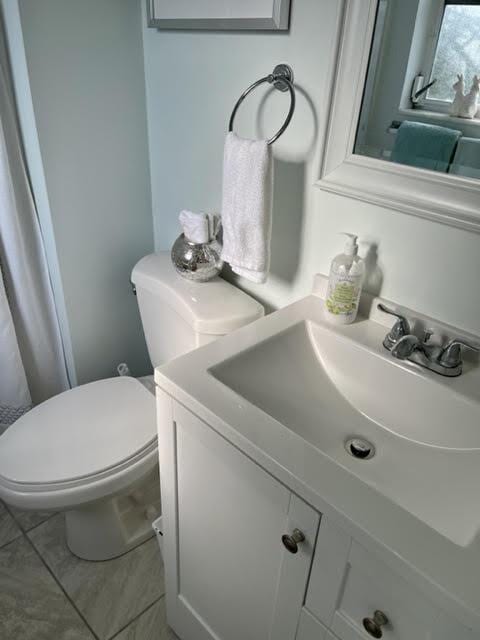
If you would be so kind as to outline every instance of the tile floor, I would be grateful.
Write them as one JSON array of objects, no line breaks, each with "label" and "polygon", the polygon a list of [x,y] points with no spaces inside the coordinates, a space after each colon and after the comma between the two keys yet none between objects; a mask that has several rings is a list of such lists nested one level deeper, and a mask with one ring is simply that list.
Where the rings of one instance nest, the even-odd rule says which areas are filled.
[{"label": "tile floor", "polygon": [[156,540],[152,538],[122,557],[103,562],[87,562],[74,557],[65,544],[63,515],[57,514],[23,512],[0,503],[0,640],[179,640],[167,626],[165,616],[163,567]]}]

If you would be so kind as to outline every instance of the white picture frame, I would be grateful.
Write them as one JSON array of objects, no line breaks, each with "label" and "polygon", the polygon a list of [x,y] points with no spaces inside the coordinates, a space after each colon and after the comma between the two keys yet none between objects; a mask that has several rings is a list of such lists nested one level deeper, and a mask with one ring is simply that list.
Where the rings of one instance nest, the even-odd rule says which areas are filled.
[{"label": "white picture frame", "polygon": [[289,30],[290,0],[147,0],[147,16],[148,26],[159,29],[210,30]]},{"label": "white picture frame", "polygon": [[368,65],[378,0],[345,0],[343,22],[339,36],[337,66],[332,92],[326,141],[320,172],[320,179],[315,185],[324,190],[386,207],[412,215],[480,233],[480,180],[461,176],[436,172],[360,155],[354,153],[355,141]]}]

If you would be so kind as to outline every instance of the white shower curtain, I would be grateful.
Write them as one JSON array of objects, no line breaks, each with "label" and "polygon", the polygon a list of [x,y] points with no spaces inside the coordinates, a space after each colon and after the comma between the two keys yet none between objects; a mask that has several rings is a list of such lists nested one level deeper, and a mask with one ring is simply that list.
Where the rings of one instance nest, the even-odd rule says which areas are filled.
[{"label": "white shower curtain", "polygon": [[0,433],[31,407],[31,398],[19,348],[4,284],[3,277],[0,277],[0,403]]},{"label": "white shower curtain", "polygon": [[9,70],[8,60],[3,32],[0,27],[0,386],[0,433],[31,406],[69,387],[62,345],[39,223],[25,165]]}]

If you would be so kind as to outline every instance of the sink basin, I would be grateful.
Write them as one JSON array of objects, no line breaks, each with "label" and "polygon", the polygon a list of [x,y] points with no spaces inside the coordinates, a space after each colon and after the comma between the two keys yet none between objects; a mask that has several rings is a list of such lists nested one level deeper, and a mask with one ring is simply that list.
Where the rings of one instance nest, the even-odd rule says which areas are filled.
[{"label": "sink basin", "polygon": [[309,321],[303,321],[259,343],[253,347],[210,369],[212,375],[241,396],[320,449],[327,450],[339,438],[357,434],[372,435],[372,423],[413,442],[451,449],[480,449],[480,402],[454,392],[446,393],[445,387],[433,378],[402,366],[387,353],[375,353],[361,345],[332,332],[329,328]]},{"label": "sink basin", "polygon": [[[276,473],[286,472],[303,487],[317,487],[318,492],[338,503],[345,500],[345,509],[357,509],[358,502],[352,498],[367,488],[379,495],[462,548],[480,541],[480,514],[478,510],[478,485],[480,478],[480,366],[471,362],[466,363],[465,372],[457,378],[446,378],[408,362],[396,360],[381,344],[389,328],[375,311],[351,325],[335,326],[325,321],[323,300],[313,294],[256,322],[167,364],[156,372],[157,383],[253,457],[261,456],[262,465],[274,464]],[[354,456],[349,444],[354,438],[371,444],[371,456]],[[425,319],[438,335],[455,335],[454,330]],[[358,517],[366,518],[365,501],[362,497]]]}]

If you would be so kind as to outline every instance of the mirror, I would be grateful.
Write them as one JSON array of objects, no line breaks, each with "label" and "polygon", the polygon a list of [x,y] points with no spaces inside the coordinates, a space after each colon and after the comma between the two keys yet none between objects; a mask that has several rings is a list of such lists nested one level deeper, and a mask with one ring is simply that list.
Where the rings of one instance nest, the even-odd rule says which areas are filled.
[{"label": "mirror", "polygon": [[480,89],[480,0],[378,0],[367,74],[355,144],[355,153],[440,172],[480,178],[480,106],[477,102]]},{"label": "mirror", "polygon": [[318,186],[322,189],[480,233],[480,0],[344,0],[345,8],[339,31],[338,57],[330,107],[328,131]]}]

